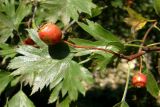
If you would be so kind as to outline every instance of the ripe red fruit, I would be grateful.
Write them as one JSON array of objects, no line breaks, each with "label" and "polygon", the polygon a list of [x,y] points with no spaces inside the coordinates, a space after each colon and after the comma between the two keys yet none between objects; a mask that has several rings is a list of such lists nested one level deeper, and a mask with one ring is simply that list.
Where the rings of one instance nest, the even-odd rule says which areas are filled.
[{"label": "ripe red fruit", "polygon": [[23,41],[24,44],[27,45],[34,45],[35,43],[32,39],[28,37],[29,38],[27,38],[24,40]]},{"label": "ripe red fruit", "polygon": [[41,27],[40,28],[38,32],[40,39],[45,42],[45,43],[49,45],[53,45],[59,43],[61,41],[62,35],[61,29],[56,25],[52,23],[48,23],[46,24]]},{"label": "ripe red fruit", "polygon": [[145,87],[147,82],[147,78],[146,75],[140,72],[136,73],[132,78],[132,85],[139,88]]}]

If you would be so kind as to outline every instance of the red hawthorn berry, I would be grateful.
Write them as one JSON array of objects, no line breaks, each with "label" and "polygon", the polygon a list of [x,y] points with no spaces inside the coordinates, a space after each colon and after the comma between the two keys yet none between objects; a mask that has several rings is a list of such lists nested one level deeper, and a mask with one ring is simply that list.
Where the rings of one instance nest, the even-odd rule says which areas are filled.
[{"label": "red hawthorn berry", "polygon": [[24,40],[23,41],[24,44],[27,45],[34,45],[35,43],[32,39],[28,37],[29,38],[27,38]]},{"label": "red hawthorn berry", "polygon": [[132,78],[132,85],[139,88],[145,87],[147,82],[147,78],[146,75],[140,72],[136,73]]},{"label": "red hawthorn berry", "polygon": [[46,24],[41,27],[40,28],[38,32],[40,39],[45,42],[45,43],[49,45],[53,45],[59,43],[61,41],[62,35],[61,29],[56,25],[52,23],[48,23]]}]

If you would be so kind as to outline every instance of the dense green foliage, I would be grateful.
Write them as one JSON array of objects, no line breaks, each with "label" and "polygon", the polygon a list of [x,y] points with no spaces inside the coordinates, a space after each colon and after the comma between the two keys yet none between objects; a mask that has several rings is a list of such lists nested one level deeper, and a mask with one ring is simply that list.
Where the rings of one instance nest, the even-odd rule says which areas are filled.
[{"label": "dense green foliage", "polygon": [[[159,88],[158,79],[160,74],[158,72],[159,65],[158,53],[154,52],[159,49],[160,34],[159,23],[159,19],[160,9],[159,0],[101,0],[26,0],[1,0],[0,3],[0,91],[2,102],[0,106],[11,107],[40,107],[37,102],[40,97],[46,101],[44,105],[46,107],[50,106],[62,107],[79,106],[77,100],[81,100],[85,94],[95,88],[96,79],[95,72],[98,72],[103,78],[108,68],[115,69],[122,59],[128,61],[136,60],[137,65],[133,68],[130,68],[130,64],[127,65],[126,74],[127,82],[120,87],[124,90],[118,89],[120,93],[124,91],[124,94],[116,97],[119,100],[113,103],[114,107],[132,107],[132,103],[128,102],[127,90],[133,89],[137,91],[129,82],[132,75],[133,71],[141,71],[148,77],[147,85],[144,89],[147,94],[142,100],[147,102],[147,95],[154,100],[159,97]],[[39,38],[38,31],[40,26],[48,22],[54,23],[62,29],[63,37],[61,42],[55,45],[47,45]],[[35,42],[35,45],[27,45],[22,42],[29,37]],[[114,96],[116,92],[108,93]],[[153,51],[151,55],[147,53]],[[145,106],[145,102],[141,107]],[[101,106],[106,106],[105,104]]]}]

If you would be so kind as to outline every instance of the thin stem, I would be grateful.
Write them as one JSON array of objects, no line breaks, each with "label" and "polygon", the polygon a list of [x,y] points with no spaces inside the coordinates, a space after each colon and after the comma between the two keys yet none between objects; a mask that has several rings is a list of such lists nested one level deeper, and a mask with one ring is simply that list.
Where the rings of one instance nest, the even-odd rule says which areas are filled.
[{"label": "thin stem", "polygon": [[153,46],[160,45],[160,42],[156,42],[158,43],[155,43],[147,45],[147,47],[152,47]]},{"label": "thin stem", "polygon": [[23,45],[23,41],[21,37],[19,32],[17,30],[17,36],[19,37],[21,45],[22,43]]},{"label": "thin stem", "polygon": [[91,58],[87,58],[87,59],[80,62],[79,63],[79,64],[83,64],[91,60]]},{"label": "thin stem", "polygon": [[123,95],[121,102],[125,101],[126,96],[128,88],[130,76],[130,66],[128,62],[128,67],[127,78],[125,87]]},{"label": "thin stem", "polygon": [[147,22],[156,22],[158,20],[147,20]]},{"label": "thin stem", "polygon": [[65,27],[64,28],[62,32],[64,34],[73,24],[77,21],[74,20],[72,21]]},{"label": "thin stem", "polygon": [[22,90],[23,83],[21,81],[20,86],[20,90]]},{"label": "thin stem", "polygon": [[135,47],[140,48],[140,45],[132,44],[123,44],[126,46],[131,47]]},{"label": "thin stem", "polygon": [[127,42],[129,44],[135,42],[142,42],[142,40],[134,40]]},{"label": "thin stem", "polygon": [[143,55],[144,62],[146,66],[148,72],[149,70],[150,72],[149,68],[150,69],[148,61],[146,57],[144,56]]},{"label": "thin stem", "polygon": [[140,70],[138,71],[142,72],[142,57],[140,57],[140,69],[139,67]]},{"label": "thin stem", "polygon": [[34,7],[32,17],[31,19],[32,23],[32,27],[38,28],[37,27],[35,24],[35,17],[37,9],[38,2],[36,1],[38,0],[35,0],[34,3]]},{"label": "thin stem", "polygon": [[148,52],[156,51],[160,51],[160,47],[145,47],[144,46],[143,51]]},{"label": "thin stem", "polygon": [[32,11],[32,15],[28,22],[27,21],[28,25],[28,29],[29,28],[31,27],[32,24],[32,27],[35,27],[37,28],[35,24],[35,21],[34,20],[37,9],[37,2],[38,4],[37,0],[34,0],[33,3]]},{"label": "thin stem", "polygon": [[6,104],[7,106],[5,107],[8,107],[9,98],[7,96],[6,100]]},{"label": "thin stem", "polygon": [[159,27],[155,25],[154,28],[155,28],[160,31],[160,28]]},{"label": "thin stem", "polygon": [[146,39],[148,35],[152,29],[157,23],[158,22],[154,22],[152,25],[151,27],[150,25],[150,27],[146,32],[142,40],[142,43],[141,44],[138,52],[142,51],[142,46],[143,46]]}]

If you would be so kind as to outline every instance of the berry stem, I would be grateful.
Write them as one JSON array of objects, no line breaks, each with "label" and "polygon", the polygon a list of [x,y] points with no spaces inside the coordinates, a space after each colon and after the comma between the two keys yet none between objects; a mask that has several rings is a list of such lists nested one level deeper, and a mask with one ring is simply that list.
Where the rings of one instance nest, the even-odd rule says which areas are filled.
[{"label": "berry stem", "polygon": [[151,47],[155,46],[160,45],[160,42],[156,42],[158,43],[154,43],[147,45],[147,47]]},{"label": "berry stem", "polygon": [[38,1],[37,0],[33,0],[32,13],[32,15],[27,23],[29,29],[31,27],[37,28],[37,26],[35,24],[35,19],[34,21],[37,9]]},{"label": "berry stem", "polygon": [[62,32],[64,35],[68,29],[77,21],[74,20],[72,21],[65,27],[64,28]]},{"label": "berry stem", "polygon": [[139,71],[142,72],[142,57],[138,58],[140,59],[140,66]]},{"label": "berry stem", "polygon": [[130,76],[130,66],[128,62],[128,71],[126,77],[127,75],[127,78],[124,91],[123,96],[121,100],[121,102],[125,101],[126,96],[128,88]]},{"label": "berry stem", "polygon": [[160,30],[160,28],[156,25],[153,27],[156,28],[159,32]]}]

